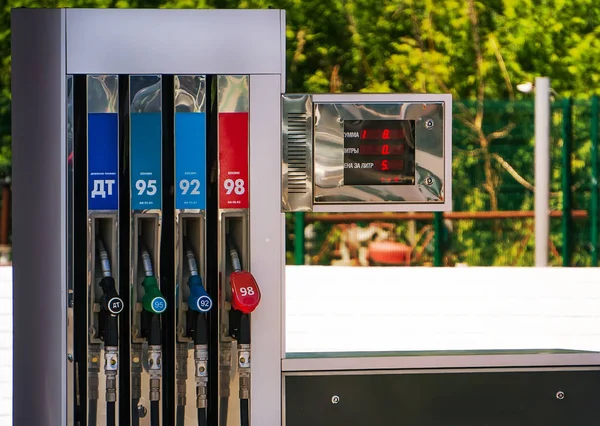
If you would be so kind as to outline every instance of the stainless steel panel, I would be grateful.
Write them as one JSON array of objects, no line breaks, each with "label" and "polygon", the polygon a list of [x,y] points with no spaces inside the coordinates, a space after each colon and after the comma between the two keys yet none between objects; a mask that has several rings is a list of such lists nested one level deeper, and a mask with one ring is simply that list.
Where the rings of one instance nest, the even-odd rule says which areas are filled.
[{"label": "stainless steel panel", "polygon": [[249,76],[245,75],[218,75],[218,113],[229,112],[249,112]]},{"label": "stainless steel panel", "polygon": [[162,101],[161,97],[162,81],[161,76],[157,75],[132,75],[130,78],[130,113],[141,113],[162,112]]},{"label": "stainless steel panel", "polygon": [[67,132],[65,10],[16,8],[11,11],[12,70],[12,118],[13,260],[13,313],[12,424],[16,426],[50,426],[65,425],[72,416],[66,413],[73,408],[71,400],[67,402],[67,320],[67,211]]},{"label": "stainless steel panel", "polygon": [[87,87],[88,113],[113,113],[118,112],[118,75],[89,75],[87,78]]},{"label": "stainless steel panel", "polygon": [[283,83],[280,76],[252,75],[250,79],[250,145],[250,179],[254,190],[250,199],[249,244],[251,271],[261,289],[261,302],[251,316],[252,338],[251,418],[250,424],[254,426],[281,425],[281,361],[284,351],[285,292],[284,277],[285,255],[285,216],[281,211],[281,180],[279,167],[262,167],[262,165],[277,164],[281,161],[281,122],[276,118],[281,117],[281,96]]},{"label": "stainless steel panel", "polygon": [[197,75],[174,75],[175,108],[176,112],[206,112],[206,77]]},{"label": "stainless steel panel", "polygon": [[311,211],[313,199],[313,107],[310,95],[302,94],[298,95],[288,94],[282,96],[282,166],[282,211],[287,212]]},{"label": "stainless steel panel", "polygon": [[[314,202],[319,204],[332,203],[346,204],[375,203],[381,204],[392,203],[437,203],[444,202],[445,170],[445,118],[443,102],[424,102],[418,103],[398,102],[394,103],[315,103],[315,152],[314,156],[315,176]],[[415,133],[415,185],[344,185],[344,120],[387,120],[401,119],[414,120],[416,124]]]},{"label": "stainless steel panel", "polygon": [[194,73],[211,74],[282,74],[285,67],[285,28],[282,22],[285,18],[284,12],[279,10],[248,10],[104,9],[67,9],[67,69],[70,74],[91,74],[95,73],[116,74],[190,74]]},{"label": "stainless steel panel", "polygon": [[554,366],[579,366],[600,365],[600,353],[591,352],[569,353],[526,353],[526,351],[516,351],[512,354],[490,354],[480,355],[476,354],[462,355],[443,354],[429,355],[416,355],[376,356],[347,356],[320,358],[289,358],[282,360],[282,372],[289,373],[293,372],[348,371],[365,371],[403,369],[421,369],[444,368],[449,369],[468,368],[531,367]]}]

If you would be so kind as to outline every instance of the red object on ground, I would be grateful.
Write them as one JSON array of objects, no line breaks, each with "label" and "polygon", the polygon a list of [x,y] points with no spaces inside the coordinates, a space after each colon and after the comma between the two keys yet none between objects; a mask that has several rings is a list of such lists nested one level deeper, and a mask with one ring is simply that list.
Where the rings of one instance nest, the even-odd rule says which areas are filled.
[{"label": "red object on ground", "polygon": [[406,265],[410,264],[411,248],[405,244],[391,241],[379,241],[370,243],[368,247],[369,254],[369,259],[375,263],[391,265]]}]

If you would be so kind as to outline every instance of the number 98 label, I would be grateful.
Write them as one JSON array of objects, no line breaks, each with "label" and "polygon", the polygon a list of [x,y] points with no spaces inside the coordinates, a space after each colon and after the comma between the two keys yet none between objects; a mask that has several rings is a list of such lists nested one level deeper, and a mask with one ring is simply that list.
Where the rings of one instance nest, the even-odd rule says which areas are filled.
[{"label": "number 98 label", "polygon": [[248,112],[228,112],[219,114],[219,187],[219,208],[236,208],[245,209],[249,208],[249,184],[248,180],[249,174],[248,137],[249,139],[248,122]]}]

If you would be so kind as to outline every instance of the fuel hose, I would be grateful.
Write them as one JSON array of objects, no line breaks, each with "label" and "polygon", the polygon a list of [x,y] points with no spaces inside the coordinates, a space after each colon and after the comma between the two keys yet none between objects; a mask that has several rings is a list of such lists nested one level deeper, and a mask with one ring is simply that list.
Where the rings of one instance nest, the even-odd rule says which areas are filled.
[{"label": "fuel hose", "polygon": [[105,360],[104,365],[105,374],[106,426],[116,426],[116,418],[117,383],[118,367],[118,315],[122,312],[124,305],[122,300],[118,294],[115,281],[112,275],[109,256],[102,240],[98,237],[97,242],[103,277],[100,282],[99,285],[103,293],[101,299],[101,314],[103,318],[104,326],[104,331],[103,335]]},{"label": "fuel hose", "polygon": [[186,254],[190,276],[188,282],[190,293],[188,300],[188,308],[195,312],[195,323],[193,328],[194,356],[195,369],[196,401],[198,426],[207,426],[207,404],[208,368],[208,339],[207,320],[206,316],[212,307],[212,301],[208,295],[199,274],[195,256],[189,244],[186,244]]},{"label": "fuel hose", "polygon": [[149,322],[149,328],[147,337],[148,345],[148,364],[149,376],[150,426],[159,426],[160,408],[161,379],[162,375],[162,340],[160,315],[165,311],[167,306],[166,301],[162,295],[159,288],[157,279],[154,274],[151,256],[146,248],[141,246],[141,254],[145,276],[142,285],[144,289],[144,295],[142,299],[142,305]]}]

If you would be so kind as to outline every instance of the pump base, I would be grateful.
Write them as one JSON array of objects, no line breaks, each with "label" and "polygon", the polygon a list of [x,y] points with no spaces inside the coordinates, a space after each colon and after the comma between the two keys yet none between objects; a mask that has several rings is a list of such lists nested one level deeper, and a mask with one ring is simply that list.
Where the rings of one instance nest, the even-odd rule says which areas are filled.
[{"label": "pump base", "polygon": [[592,425],[598,419],[597,402],[600,398],[600,371],[592,369],[514,369],[445,371],[417,372],[406,370],[387,371],[291,373],[284,378],[284,426],[327,426],[334,425],[357,426],[383,426],[401,424],[407,426],[430,426],[451,425],[474,426],[529,426],[533,425],[560,426]]}]

